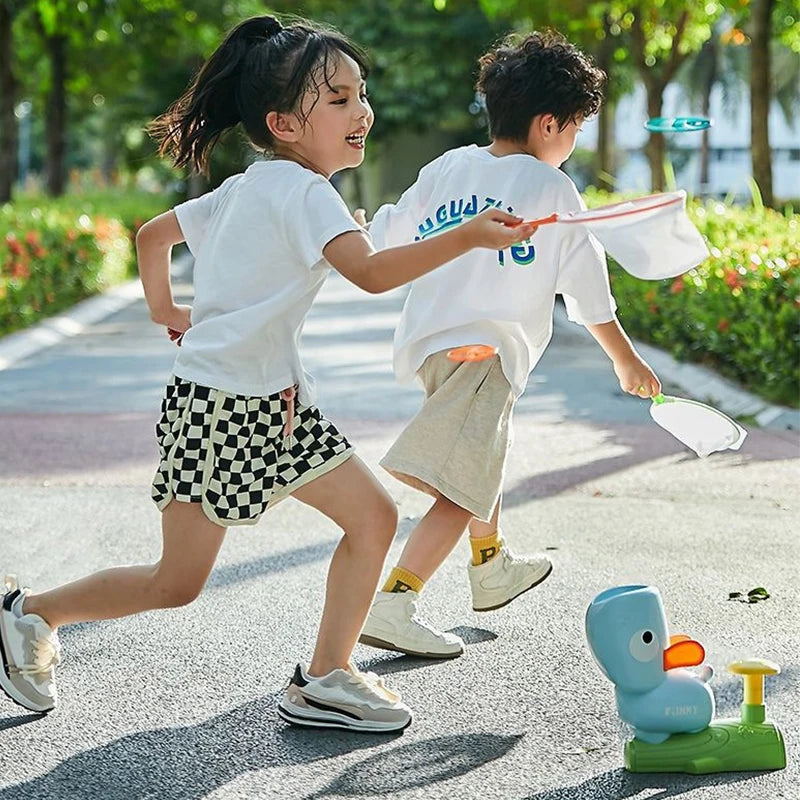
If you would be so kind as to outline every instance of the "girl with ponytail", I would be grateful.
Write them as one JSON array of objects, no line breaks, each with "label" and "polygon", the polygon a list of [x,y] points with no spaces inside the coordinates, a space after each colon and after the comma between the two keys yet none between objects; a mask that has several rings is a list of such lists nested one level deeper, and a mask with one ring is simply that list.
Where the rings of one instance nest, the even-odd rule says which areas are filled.
[{"label": "girl with ponytail", "polygon": [[[185,202],[146,223],[137,234],[138,266],[152,320],[167,329],[180,345],[156,430],[161,457],[151,494],[162,515],[163,553],[157,564],[109,569],[44,593],[32,594],[9,577],[0,613],[0,644],[5,655],[0,684],[13,699],[34,711],[49,711],[56,705],[55,668],[60,658],[56,629],[63,624],[120,617],[153,609],[185,605],[196,598],[207,580],[228,527],[255,524],[267,508],[289,496],[317,509],[342,527],[343,536],[331,559],[321,623],[310,664],[298,664],[277,708],[281,717],[294,724],[378,732],[400,731],[412,720],[409,708],[373,674],[358,672],[349,659],[368,613],[397,521],[396,505],[338,430],[314,404],[314,381],[303,368],[297,347],[307,311],[332,267],[367,292],[380,293],[405,284],[476,247],[504,249],[533,233],[516,217],[493,208],[434,238],[377,252],[328,180],[336,171],[360,165],[374,116],[366,95],[367,64],[363,52],[339,33],[301,20],[285,27],[271,15],[244,20],[229,33],[180,98],[150,126],[162,152],[178,165],[204,172],[220,136],[240,125],[255,149],[266,156],[206,195]],[[195,258],[193,307],[175,304],[170,283],[170,249],[184,241]]]}]

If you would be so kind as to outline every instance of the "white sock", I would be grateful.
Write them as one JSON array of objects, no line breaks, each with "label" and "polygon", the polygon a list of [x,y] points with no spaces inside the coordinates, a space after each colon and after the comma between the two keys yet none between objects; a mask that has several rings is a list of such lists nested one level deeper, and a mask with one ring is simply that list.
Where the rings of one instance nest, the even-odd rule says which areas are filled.
[{"label": "white sock", "polygon": [[11,606],[11,612],[18,618],[23,616],[23,612],[22,608],[25,598],[24,593],[21,593],[14,601]]}]

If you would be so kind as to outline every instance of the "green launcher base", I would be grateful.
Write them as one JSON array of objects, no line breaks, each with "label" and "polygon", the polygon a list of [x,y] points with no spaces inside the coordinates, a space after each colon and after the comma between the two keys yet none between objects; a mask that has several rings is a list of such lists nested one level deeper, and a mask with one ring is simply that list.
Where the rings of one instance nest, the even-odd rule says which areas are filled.
[{"label": "green launcher base", "polygon": [[778,728],[769,722],[747,723],[737,719],[718,720],[702,731],[692,734],[675,734],[661,744],[649,744],[635,738],[626,744],[624,752],[625,767],[628,771],[636,773],[678,773],[705,774],[722,772],[776,770],[786,767],[786,753],[783,738]]}]

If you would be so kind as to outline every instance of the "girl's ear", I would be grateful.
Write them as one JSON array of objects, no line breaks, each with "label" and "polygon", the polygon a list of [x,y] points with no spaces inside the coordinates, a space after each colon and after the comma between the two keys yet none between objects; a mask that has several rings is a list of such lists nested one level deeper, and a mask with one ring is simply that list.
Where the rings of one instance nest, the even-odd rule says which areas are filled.
[{"label": "girl's ear", "polygon": [[292,114],[270,111],[265,118],[265,122],[268,129],[275,139],[279,141],[288,143],[297,141],[299,137],[299,126],[296,117]]}]

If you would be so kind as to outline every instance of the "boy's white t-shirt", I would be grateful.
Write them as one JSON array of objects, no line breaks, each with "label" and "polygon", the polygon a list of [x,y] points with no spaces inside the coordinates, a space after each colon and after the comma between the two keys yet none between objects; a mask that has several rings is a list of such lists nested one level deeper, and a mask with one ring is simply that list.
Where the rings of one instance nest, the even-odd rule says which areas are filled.
[{"label": "boy's white t-shirt", "polygon": [[[595,238],[577,226],[552,224],[540,227],[530,240],[501,252],[477,248],[412,282],[394,339],[394,368],[399,381],[410,382],[429,354],[468,343],[497,346],[504,372],[516,396],[522,395],[529,375],[550,341],[555,294],[562,293],[570,319],[585,325],[613,321],[616,305],[610,291],[604,251]],[[584,210],[586,206],[569,176],[529,155],[519,154],[497,157],[475,144],[447,152],[421,169],[417,180],[402,196],[396,205],[384,205],[375,213],[369,232],[377,248],[398,246],[448,230],[492,205],[531,220],[557,212]]]},{"label": "boy's white t-shirt", "polygon": [[297,384],[299,403],[312,404],[315,397],[313,378],[303,369],[299,354],[299,343],[306,315],[330,268],[321,251],[330,241],[346,231],[361,230],[329,180],[293,162],[277,160],[253,163],[244,173],[230,177],[215,190],[173,208],[190,251],[195,258],[192,327],[185,333],[174,366],[176,376],[234,394],[264,397]]}]

